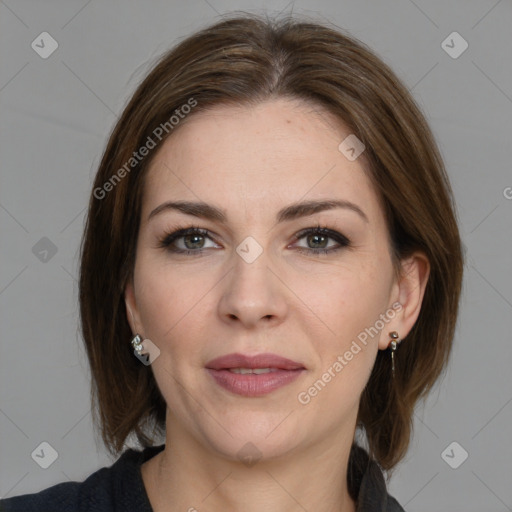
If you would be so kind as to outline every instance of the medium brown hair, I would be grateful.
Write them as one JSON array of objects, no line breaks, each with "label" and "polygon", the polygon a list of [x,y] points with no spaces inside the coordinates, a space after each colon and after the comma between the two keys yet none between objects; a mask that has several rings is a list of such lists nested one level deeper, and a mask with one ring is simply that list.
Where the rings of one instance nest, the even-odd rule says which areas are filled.
[{"label": "medium brown hair", "polygon": [[[168,122],[178,108],[194,99],[196,106],[176,129],[197,112],[221,105],[252,105],[274,98],[300,99],[322,107],[334,115],[367,146],[363,155],[373,184],[384,207],[393,252],[398,260],[420,249],[430,261],[430,273],[418,320],[397,352],[396,377],[392,378],[389,350],[378,352],[370,378],[361,396],[357,425],[365,430],[370,455],[386,470],[391,470],[406,454],[412,432],[414,407],[446,369],[455,330],[462,279],[463,257],[451,188],[436,143],[424,117],[405,86],[381,59],[361,42],[326,24],[287,17],[279,20],[244,13],[223,20],[188,37],[163,56],[137,88],[112,131],[94,181],[82,243],[79,288],[81,326],[92,374],[91,402],[95,426],[100,425],[102,439],[112,455],[118,454],[132,433],[144,447],[155,443],[149,430],[165,432],[166,405],[150,369],[135,358],[129,344],[133,335],[126,316],[124,289],[132,274],[140,220],[142,187],[148,166],[161,144],[175,131]],[[157,144],[144,159],[133,161],[133,156],[150,138]],[[156,141],[155,128],[165,126],[169,129]]]}]

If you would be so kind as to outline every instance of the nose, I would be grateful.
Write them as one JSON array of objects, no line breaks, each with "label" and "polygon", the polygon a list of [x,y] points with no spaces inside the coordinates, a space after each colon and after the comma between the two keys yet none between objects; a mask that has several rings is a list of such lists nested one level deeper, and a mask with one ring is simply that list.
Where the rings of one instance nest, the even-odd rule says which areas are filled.
[{"label": "nose", "polygon": [[284,321],[287,313],[287,294],[287,288],[279,274],[271,263],[264,250],[255,261],[248,262],[241,257],[236,255],[233,267],[223,281],[222,295],[219,302],[218,311],[220,316],[225,322],[234,323],[238,322],[247,329],[254,329],[260,324],[275,326]]}]

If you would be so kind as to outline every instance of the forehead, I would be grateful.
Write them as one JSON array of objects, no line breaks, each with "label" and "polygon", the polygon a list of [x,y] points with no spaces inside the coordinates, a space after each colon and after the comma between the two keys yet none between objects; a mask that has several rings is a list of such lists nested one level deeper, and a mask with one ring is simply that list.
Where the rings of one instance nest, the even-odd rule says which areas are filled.
[{"label": "forehead", "polygon": [[337,147],[351,134],[349,129],[332,114],[320,106],[291,99],[280,98],[252,106],[219,106],[192,115],[162,144],[154,158],[145,179],[143,202],[143,216],[163,202],[175,199],[201,200],[227,209],[251,211],[253,216],[280,209],[283,205],[305,199],[321,199],[328,196],[359,202],[371,214],[378,214],[378,200],[366,172],[363,156],[351,162]]}]

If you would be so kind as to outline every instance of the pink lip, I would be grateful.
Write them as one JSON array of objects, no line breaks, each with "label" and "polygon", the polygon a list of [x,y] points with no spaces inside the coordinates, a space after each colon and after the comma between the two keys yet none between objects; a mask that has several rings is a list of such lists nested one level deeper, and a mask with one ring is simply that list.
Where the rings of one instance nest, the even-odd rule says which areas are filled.
[{"label": "pink lip", "polygon": [[206,364],[206,368],[217,370],[235,368],[248,368],[252,369],[257,368],[274,368],[286,370],[292,370],[301,369],[305,368],[302,364],[274,354],[268,353],[258,354],[253,356],[236,353],[232,353],[224,356],[221,356],[210,361]]},{"label": "pink lip", "polygon": [[[302,364],[274,354],[262,354],[251,356],[235,353],[217,358],[207,363],[206,368],[217,384],[230,392],[244,396],[251,397],[260,396],[271,392],[295,380],[305,369]],[[276,370],[263,374],[239,374],[231,372],[229,368],[270,368]]]}]

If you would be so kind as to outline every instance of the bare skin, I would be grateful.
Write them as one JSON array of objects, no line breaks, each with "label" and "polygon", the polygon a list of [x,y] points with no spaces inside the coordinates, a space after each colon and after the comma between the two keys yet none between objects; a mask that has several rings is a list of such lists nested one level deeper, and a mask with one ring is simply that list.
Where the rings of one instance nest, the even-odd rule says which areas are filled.
[{"label": "bare skin", "polygon": [[[337,148],[350,133],[326,111],[302,102],[278,99],[252,107],[220,107],[193,115],[161,146],[149,170],[144,195],[133,282],[128,284],[124,294],[131,329],[158,346],[160,354],[150,367],[167,404],[166,449],[142,465],[142,477],[154,512],[243,510],[247,512],[276,511],[356,512],[356,504],[347,492],[347,459],[354,436],[360,395],[370,375],[378,351],[389,347],[389,331],[397,331],[403,339],[414,325],[420,309],[429,270],[428,260],[418,252],[403,262],[399,277],[394,271],[383,210],[365,170],[362,157],[350,162]],[[307,369],[291,383],[260,397],[239,396],[219,386],[204,367],[212,358],[235,352],[253,355],[270,352],[299,362]],[[166,201],[201,201],[223,209],[227,222],[201,218],[168,208],[147,219],[152,211]],[[345,201],[346,205],[277,223],[276,212],[293,203],[328,199]],[[333,364],[351,348],[358,335],[380,319],[386,317],[385,327],[348,360],[341,371],[332,371]],[[235,249],[250,235],[263,251],[254,261],[246,262]],[[170,232],[192,226],[208,230],[208,235],[183,235],[166,248],[158,244]],[[320,225],[349,239],[346,245],[323,233],[297,237],[302,230]],[[248,442],[257,448],[259,460],[250,467],[240,460],[239,452]],[[331,378],[319,392],[307,392],[330,369]],[[297,400],[301,392],[311,399],[306,403]],[[191,254],[172,252],[171,248],[190,250]],[[324,255],[320,249],[340,248]],[[401,310],[389,313],[398,302]]]}]

